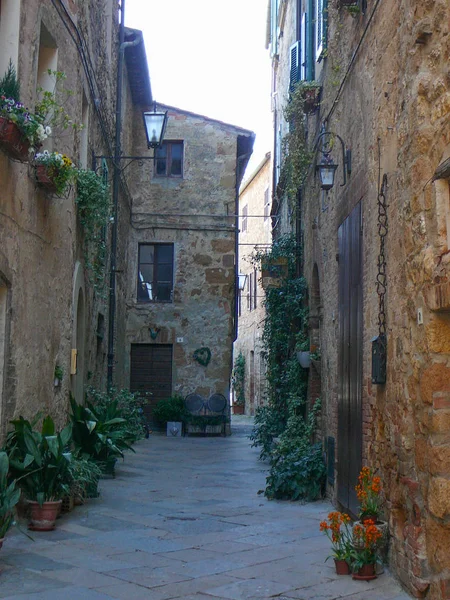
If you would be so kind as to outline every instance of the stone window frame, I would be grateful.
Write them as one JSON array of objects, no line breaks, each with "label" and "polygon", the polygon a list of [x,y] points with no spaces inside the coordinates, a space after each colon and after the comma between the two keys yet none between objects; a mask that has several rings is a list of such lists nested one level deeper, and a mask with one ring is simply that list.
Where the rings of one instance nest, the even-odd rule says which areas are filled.
[{"label": "stone window frame", "polygon": [[[154,169],[153,174],[154,178],[168,178],[183,179],[184,175],[184,140],[164,140],[160,147],[155,149]],[[180,173],[172,173],[172,148],[175,146],[181,146],[181,164]],[[162,160],[166,160],[165,173],[158,173],[158,161]],[[165,156],[157,156],[162,150],[166,150]]]},{"label": "stone window frame", "polygon": [[[136,294],[138,303],[149,304],[173,303],[174,281],[174,260],[175,252],[174,243],[168,242],[143,242],[138,244],[137,277],[137,287]],[[147,295],[158,289],[158,285],[167,283],[170,287],[170,299],[159,299],[156,293],[154,298],[147,297],[147,298],[142,297],[142,292],[143,286],[151,284],[150,291],[147,287]],[[154,258],[156,255],[156,259],[151,263],[141,261],[141,248],[147,246],[154,246]],[[153,271],[152,282],[145,282],[141,273],[141,264],[153,265]],[[159,261],[157,257],[158,251],[162,247],[171,247],[171,262],[165,262]],[[168,280],[162,280],[158,279],[158,267],[171,265],[171,278]]]}]

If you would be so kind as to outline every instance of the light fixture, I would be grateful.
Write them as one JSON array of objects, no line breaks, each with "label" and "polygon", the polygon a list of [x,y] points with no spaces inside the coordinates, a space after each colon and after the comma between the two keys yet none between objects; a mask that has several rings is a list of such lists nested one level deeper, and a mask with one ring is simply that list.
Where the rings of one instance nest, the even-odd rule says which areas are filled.
[{"label": "light fixture", "polygon": [[153,111],[143,113],[144,122],[147,140],[147,144],[149,149],[153,148],[154,149],[160,146],[163,140],[167,121],[167,111],[157,111],[156,106],[155,102]]},{"label": "light fixture", "polygon": [[335,175],[339,165],[334,163],[330,155],[334,145],[334,139],[336,138],[340,141],[342,148],[343,180],[341,187],[346,184],[346,176],[351,174],[351,150],[345,148],[345,144],[339,135],[329,131],[324,131],[319,135],[315,147],[322,155],[321,162],[316,164],[316,170],[319,174],[322,189],[328,191],[334,186]]},{"label": "light fixture", "polygon": [[238,288],[241,292],[242,291],[244,290],[247,278],[247,276],[248,275],[239,273],[238,276]]},{"label": "light fixture", "polygon": [[334,164],[329,154],[325,154],[322,159],[320,163],[316,165],[316,169],[319,173],[321,185],[322,190],[328,190],[332,188],[334,184],[335,175],[338,165]]}]

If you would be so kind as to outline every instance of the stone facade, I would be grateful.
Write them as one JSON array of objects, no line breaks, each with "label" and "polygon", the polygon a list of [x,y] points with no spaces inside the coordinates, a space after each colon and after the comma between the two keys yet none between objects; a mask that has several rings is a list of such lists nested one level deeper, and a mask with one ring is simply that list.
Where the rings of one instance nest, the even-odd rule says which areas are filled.
[{"label": "stone facade", "polygon": [[[232,361],[232,345],[235,333],[236,225],[237,191],[252,148],[253,134],[246,130],[172,107],[157,105],[168,112],[168,123],[165,137],[166,143],[175,142],[183,146],[182,169],[178,176],[157,176],[155,164],[150,161],[143,166],[131,167],[133,206],[128,240],[126,348],[126,371],[131,373],[131,388],[153,392],[149,402],[152,406],[162,397],[175,393],[185,396],[196,391],[206,399],[213,393],[221,393],[229,400],[229,384]],[[158,302],[157,275],[147,299],[138,298],[138,289],[145,275],[144,268],[139,267],[139,249],[150,245],[152,251],[155,246],[173,249],[173,287],[170,281],[170,294]],[[133,360],[133,352],[145,352],[147,365],[165,359],[165,386],[161,387],[162,371],[154,372],[154,381],[139,369],[139,359]],[[132,151],[141,156],[146,146],[141,127],[141,116],[135,114]],[[212,355],[207,366],[194,359],[194,353],[207,347]],[[156,257],[152,267],[159,270]]]},{"label": "stone facade", "polygon": [[[376,2],[368,1],[353,15],[338,1],[328,1],[328,49],[319,62],[312,64],[313,77],[323,85],[320,107],[306,118],[309,145],[312,149],[322,129],[338,134],[352,153],[352,172],[344,186],[341,147],[337,137],[331,155],[339,166],[334,187],[328,192],[321,191],[312,168],[303,188],[301,216],[305,251],[304,272],[310,286],[313,314],[311,337],[316,336],[322,355],[321,383],[323,403],[322,437],[337,440],[336,484],[328,489],[333,498],[342,502],[342,484],[355,485],[345,473],[344,456],[360,454],[360,462],[379,470],[386,495],[385,507],[391,533],[391,565],[402,582],[415,596],[442,600],[449,597],[449,452],[450,333],[449,274],[449,170],[446,162],[450,155],[450,90],[446,60],[449,50],[449,10],[447,2],[420,2],[416,0]],[[387,374],[386,385],[373,385],[371,367],[371,339],[378,334],[379,305],[376,286],[380,246],[378,203],[384,174],[387,178],[386,192],[388,227],[385,243],[386,272]],[[309,12],[315,4],[287,1],[286,17],[273,60],[279,99],[289,83],[289,51],[296,32],[296,6]],[[355,369],[349,374],[343,356],[344,330],[347,316],[355,326],[351,352],[355,352]],[[354,302],[344,306],[340,299],[347,271],[351,271],[360,275],[351,277],[362,300],[358,310]],[[352,446],[343,432],[343,411],[348,409],[346,426],[355,434]],[[355,388],[350,397],[343,387],[343,375],[354,381]],[[346,241],[346,226],[354,224],[353,242]],[[355,223],[361,210],[360,224]]]},{"label": "stone facade", "polygon": [[240,306],[238,322],[238,337],[233,348],[234,358],[242,353],[245,359],[245,414],[254,415],[257,407],[265,404],[266,396],[266,386],[264,348],[261,338],[264,324],[265,312],[263,303],[264,293],[262,286],[260,270],[252,263],[252,254],[258,250],[262,250],[271,244],[272,234],[272,221],[270,217],[272,172],[271,153],[267,153],[264,159],[243,185],[240,191],[239,202],[240,227],[239,238],[239,273],[247,276],[245,286],[240,295]]},{"label": "stone facade", "polygon": [[[78,217],[74,187],[60,197],[39,188],[36,184],[33,165],[14,161],[4,152],[0,151],[0,340],[0,423],[2,437],[11,419],[20,415],[29,418],[40,412],[52,414],[59,426],[67,420],[69,391],[81,402],[87,385],[104,388],[106,381],[108,334],[108,307],[107,278],[109,263],[105,265],[105,285],[103,290],[93,288],[91,271],[86,267],[83,228]],[[112,184],[113,167],[111,157],[114,145],[118,23],[117,3],[112,0],[77,2],[26,1],[3,0],[1,4],[0,45],[3,60],[5,54],[14,61],[21,86],[21,101],[32,108],[39,97],[38,87],[44,83],[47,68],[64,72],[67,77],[62,86],[73,93],[64,105],[73,122],[84,125],[81,131],[55,129],[41,149],[66,153],[78,167],[97,169]],[[117,287],[116,368],[115,385],[123,385],[123,352],[125,329],[123,280],[118,279]],[[119,192],[119,263],[123,264],[128,244],[122,242],[128,233],[130,199],[126,187],[126,181],[123,177]],[[131,111],[136,103],[130,90],[130,78],[125,67],[124,90],[124,114]],[[64,370],[61,385],[54,386],[54,372],[57,365]],[[105,242],[110,247],[110,226],[105,222]],[[71,372],[73,350],[77,352],[76,372]],[[131,151],[128,138],[124,135],[123,148],[126,154]],[[151,103],[150,84],[147,80],[147,99]],[[145,53],[140,35],[141,53]],[[131,78],[141,77],[132,72]]]}]

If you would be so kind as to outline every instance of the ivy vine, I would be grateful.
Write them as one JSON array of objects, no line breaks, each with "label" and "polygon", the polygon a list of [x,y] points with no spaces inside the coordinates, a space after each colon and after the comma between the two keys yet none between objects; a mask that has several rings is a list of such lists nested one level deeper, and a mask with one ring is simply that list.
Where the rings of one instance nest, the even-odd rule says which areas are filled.
[{"label": "ivy vine", "polygon": [[105,281],[105,271],[107,259],[106,242],[107,225],[111,210],[109,190],[102,177],[98,175],[93,171],[80,169],[77,173],[76,188],[76,203],[78,207],[78,214],[84,233],[84,251],[85,265],[90,275],[90,280],[99,295],[104,295]]}]

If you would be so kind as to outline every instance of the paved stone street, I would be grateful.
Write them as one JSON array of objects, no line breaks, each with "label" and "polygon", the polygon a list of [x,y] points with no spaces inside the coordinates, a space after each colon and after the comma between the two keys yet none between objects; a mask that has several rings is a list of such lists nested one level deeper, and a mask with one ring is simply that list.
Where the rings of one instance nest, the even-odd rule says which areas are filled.
[{"label": "paved stone street", "polygon": [[326,537],[319,532],[319,522],[331,509],[327,502],[319,502],[305,505],[285,502],[269,502],[256,492],[264,486],[265,468],[257,459],[257,451],[250,448],[244,418],[234,426],[235,434],[228,438],[169,438],[156,434],[136,445],[136,455],[127,455],[126,461],[118,466],[116,478],[101,481],[101,497],[59,519],[55,532],[34,534],[34,543],[18,532],[8,537],[0,554],[0,598],[31,600],[133,599],[167,600],[175,598],[186,600],[296,599],[319,600],[346,598],[353,600],[405,600],[409,598],[386,572],[370,583],[353,581],[349,576],[336,577],[332,561],[324,562],[330,548]]}]

